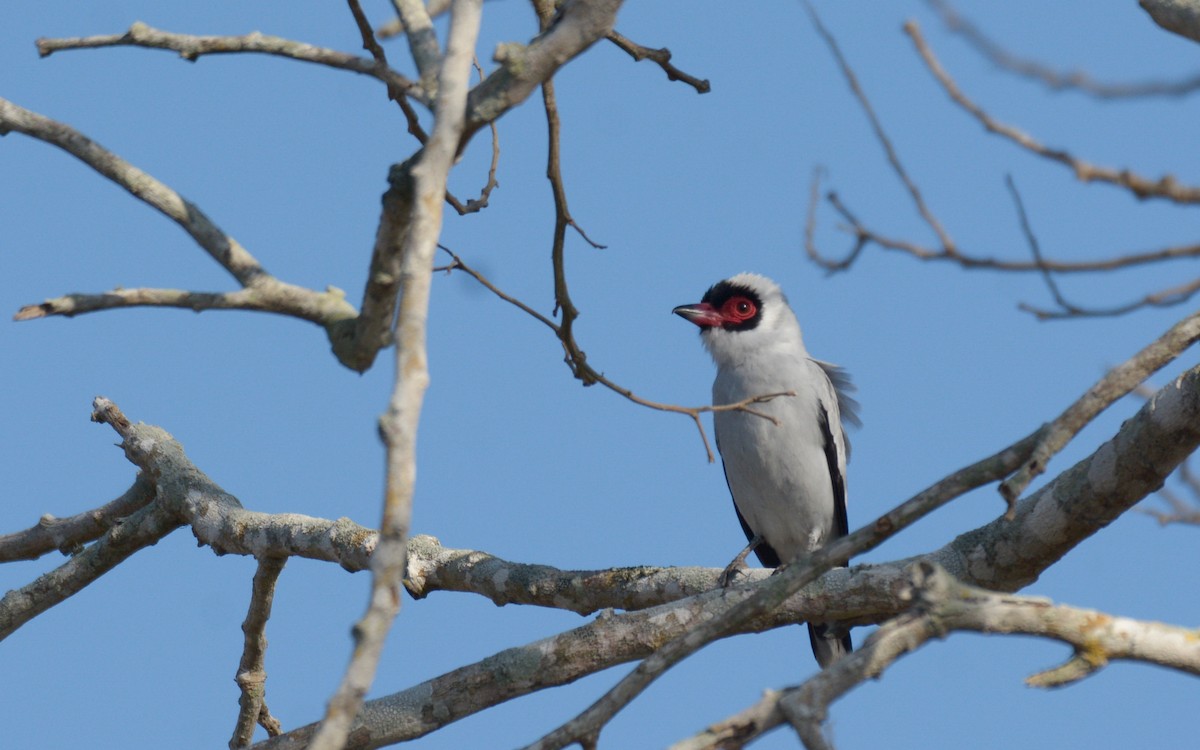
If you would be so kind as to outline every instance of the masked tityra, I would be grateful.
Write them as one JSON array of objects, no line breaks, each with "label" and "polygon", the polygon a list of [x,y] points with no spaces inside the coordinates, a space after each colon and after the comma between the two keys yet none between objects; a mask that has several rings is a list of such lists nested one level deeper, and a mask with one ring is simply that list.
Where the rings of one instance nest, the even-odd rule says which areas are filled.
[{"label": "masked tityra", "polygon": [[[843,430],[843,420],[858,425],[857,403],[846,393],[855,389],[842,369],[810,357],[803,343],[800,326],[779,286],[765,276],[743,273],[711,286],[699,303],[676,307],[673,312],[700,327],[700,338],[718,366],[711,396],[715,405],[734,403],[756,396],[791,391],[795,396],[781,396],[750,408],[775,418],[779,423],[742,411],[714,412],[716,440],[739,521],[762,565],[775,568],[848,533],[845,476],[850,447]],[[810,641],[819,665],[826,666],[853,649],[849,634],[819,623],[809,623]],[[745,552],[730,567],[744,560]]]}]

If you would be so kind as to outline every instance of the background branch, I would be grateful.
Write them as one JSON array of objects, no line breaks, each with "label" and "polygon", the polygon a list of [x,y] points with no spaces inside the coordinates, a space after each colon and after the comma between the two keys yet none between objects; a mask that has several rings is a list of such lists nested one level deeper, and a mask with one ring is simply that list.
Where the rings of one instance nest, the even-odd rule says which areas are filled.
[{"label": "background branch", "polygon": [[1182,97],[1200,89],[1200,75],[1177,81],[1151,81],[1128,83],[1109,83],[1097,80],[1085,71],[1078,69],[1061,72],[1037,61],[1016,55],[997,43],[944,0],[926,0],[940,15],[948,30],[961,36],[979,53],[999,68],[1036,81],[1055,91],[1076,90],[1101,99],[1121,99],[1163,96]]},{"label": "background branch", "polygon": [[1068,167],[1079,181],[1108,183],[1127,190],[1139,199],[1158,198],[1182,204],[1200,203],[1200,188],[1180,184],[1171,174],[1155,180],[1138,175],[1127,169],[1118,170],[1091,164],[1075,157],[1066,150],[1048,147],[1016,127],[995,120],[977,104],[966,96],[941,65],[922,35],[918,23],[910,20],[903,25],[922,60],[953,101],[970,114],[989,132],[1002,136],[1032,153]]}]

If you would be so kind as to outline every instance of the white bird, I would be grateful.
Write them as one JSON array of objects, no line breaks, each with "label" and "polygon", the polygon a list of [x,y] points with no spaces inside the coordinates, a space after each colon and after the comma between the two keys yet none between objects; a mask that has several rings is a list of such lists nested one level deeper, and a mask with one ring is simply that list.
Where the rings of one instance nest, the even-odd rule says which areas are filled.
[{"label": "white bird", "polygon": [[[795,396],[780,396],[750,407],[778,422],[737,409],[713,413],[717,443],[737,515],[750,544],[729,567],[735,570],[752,548],[763,565],[774,568],[809,553],[848,533],[846,502],[846,466],[850,451],[842,421],[858,425],[857,404],[847,393],[855,389],[848,375],[839,367],[811,358],[803,343],[800,326],[778,284],[758,274],[743,273],[711,286],[700,303],[678,306],[672,311],[700,327],[700,338],[718,366],[711,396],[715,405],[736,403],[757,396],[792,391]],[[822,668],[852,650],[851,638],[844,628],[809,622],[809,632],[814,654]]]}]

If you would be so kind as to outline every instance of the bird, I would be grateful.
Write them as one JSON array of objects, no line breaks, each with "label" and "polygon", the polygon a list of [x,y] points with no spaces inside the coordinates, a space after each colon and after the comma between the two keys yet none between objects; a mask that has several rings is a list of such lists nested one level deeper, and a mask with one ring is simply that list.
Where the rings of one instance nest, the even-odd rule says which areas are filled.
[{"label": "bird", "polygon": [[[754,397],[791,392],[750,406],[757,414],[742,410],[714,411],[714,432],[736,513],[749,544],[725,571],[729,574],[742,566],[751,548],[764,567],[776,568],[848,534],[846,470],[850,449],[843,422],[859,426],[858,403],[849,394],[856,389],[847,373],[840,367],[809,356],[798,321],[779,285],[761,274],[741,273],[710,286],[699,303],[676,306],[672,312],[699,327],[701,341],[715,362],[717,372],[712,388],[713,405],[735,404]],[[852,651],[851,635],[844,627],[808,622],[812,651],[822,669]]]}]

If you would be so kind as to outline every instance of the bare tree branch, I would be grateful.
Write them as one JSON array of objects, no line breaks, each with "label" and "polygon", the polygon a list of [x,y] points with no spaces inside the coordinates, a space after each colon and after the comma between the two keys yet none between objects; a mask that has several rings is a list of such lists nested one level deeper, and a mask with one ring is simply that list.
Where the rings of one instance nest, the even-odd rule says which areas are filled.
[{"label": "bare tree branch", "polygon": [[874,243],[885,249],[907,253],[919,260],[932,261],[949,261],[971,270],[991,270],[1015,272],[1030,272],[1081,273],[1109,271],[1178,259],[1200,257],[1200,244],[1181,245],[1148,251],[1135,251],[1100,260],[1071,261],[1043,258],[1041,262],[1022,260],[1007,260],[993,257],[970,255],[956,249],[952,254],[944,248],[931,247],[888,236],[871,229],[848,208],[836,192],[826,193],[826,199],[847,224],[845,230],[856,239],[850,252],[838,260],[825,255],[817,248],[815,240],[816,224],[815,215],[820,196],[820,183],[823,169],[816,168],[810,184],[810,198],[805,230],[805,246],[808,257],[814,262],[829,271],[842,271],[853,265],[867,245]]},{"label": "bare tree branch", "polygon": [[84,544],[94,540],[154,499],[155,488],[153,482],[144,474],[139,474],[130,488],[118,498],[98,508],[61,519],[47,513],[40,518],[35,526],[20,532],[0,535],[0,563],[21,560],[34,560],[54,550],[70,556],[82,551]]},{"label": "bare tree branch", "polygon": [[1063,666],[1031,676],[1026,683],[1039,687],[1055,687],[1089,676],[1116,659],[1145,662],[1200,676],[1200,645],[1191,629],[1104,614],[1097,611],[1053,604],[1041,597],[1022,597],[990,591],[961,583],[935,563],[920,561],[907,568],[908,584],[902,595],[914,602],[911,610],[884,623],[856,651],[797,687],[768,692],[758,703],[688,739],[674,745],[671,750],[697,750],[741,746],[783,724],[791,723],[809,750],[833,746],[820,730],[832,703],[868,679],[876,679],[898,659],[932,640],[941,640],[954,631],[1032,635],[1058,640],[1073,647],[1075,655]]},{"label": "bare tree branch", "polygon": [[1110,317],[1119,316],[1142,308],[1151,307],[1159,308],[1176,306],[1188,301],[1200,290],[1200,277],[1192,281],[1145,295],[1143,298],[1123,305],[1100,309],[1066,310],[1047,310],[1024,303],[1019,304],[1019,308],[1034,315],[1041,320],[1058,320],[1083,316],[1090,317]]},{"label": "bare tree branch", "polygon": [[295,317],[329,327],[354,315],[353,309],[345,300],[343,291],[331,286],[322,293],[276,282],[229,292],[201,292],[173,289],[143,288],[119,288],[97,294],[74,293],[23,306],[12,316],[16,322],[54,316],[72,317],[83,314],[132,307],[151,307],[185,309],[195,312],[210,310],[236,310],[273,313]]},{"label": "bare tree branch", "polygon": [[1130,392],[1148,377],[1176,358],[1200,338],[1200,312],[1196,312],[1176,324],[1156,340],[1125,362],[1112,369],[1079,399],[1046,427],[1035,451],[1019,470],[1000,485],[1000,492],[1010,507],[1008,513],[1011,518],[1016,500],[1034,478],[1043,473],[1050,458],[1061,450],[1073,437],[1097,415],[1111,404]]},{"label": "bare tree branch", "polygon": [[[517,44],[502,45],[497,51],[497,61],[504,64],[470,92],[468,99],[467,120],[457,148],[460,153],[473,134],[525,100],[534,89],[611,29],[620,0],[567,0],[551,28],[535,37],[527,47]],[[382,215],[378,229],[360,316],[331,333],[335,353],[344,364],[360,372],[369,369],[380,349],[391,344],[391,328],[400,281],[400,251],[407,231],[412,198],[411,160],[393,167],[389,176],[390,189],[384,194]]]},{"label": "bare tree branch", "polygon": [[970,490],[996,480],[1021,463],[1036,443],[1036,432],[1015,445],[955,473],[915,496],[874,521],[808,555],[792,561],[764,583],[757,586],[754,594],[717,616],[695,620],[695,625],[662,646],[582,713],[528,746],[525,750],[554,750],[576,743],[586,745],[593,742],[605,724],[668,669],[715,639],[726,636],[747,621],[770,612],[829,569],[872,548],[925,515]]},{"label": "bare tree branch", "polygon": [[419,419],[428,380],[426,337],[432,266],[442,225],[442,209],[449,172],[455,162],[464,127],[472,61],[481,21],[482,0],[453,0],[445,55],[439,68],[434,130],[412,166],[413,199],[411,220],[401,255],[401,292],[396,331],[396,371],[394,388],[387,412],[380,418],[380,432],[386,448],[386,484],[379,540],[371,559],[372,581],[369,606],[354,628],[355,650],[338,689],[329,702],[326,714],[311,743],[312,750],[341,750],[374,677],[385,639],[399,608],[416,475],[416,447]]},{"label": "bare tree branch", "polygon": [[[469,199],[465,205],[447,190],[446,197],[447,203],[453,207],[459,215],[464,215],[477,212],[488,206],[491,193],[498,185],[496,177],[500,153],[498,127],[494,121],[488,124],[491,134],[491,148],[492,154],[486,181],[480,192],[479,198]],[[484,77],[483,70],[479,63],[477,57],[473,61],[473,66],[481,81]]]},{"label": "bare tree branch", "polygon": [[192,309],[231,308],[265,311],[297,317],[324,326],[331,336],[340,322],[355,316],[355,311],[334,287],[322,293],[283,282],[268,273],[251,254],[234,239],[226,234],[196,206],[162,183],[68,126],[0,99],[0,134],[16,131],[63,149],[181,226],[201,247],[242,285],[241,293],[209,294],[164,290],[119,290],[99,295],[71,295],[24,307],[15,315],[18,321],[60,314],[67,315],[137,305],[187,307]]},{"label": "bare tree branch", "polygon": [[396,11],[401,28],[407,35],[412,56],[419,72],[423,88],[431,93],[431,99],[437,92],[439,69],[442,63],[442,54],[430,16],[422,0],[392,0],[392,4]]},{"label": "bare tree branch", "polygon": [[1145,306],[1166,307],[1183,303],[1200,289],[1200,278],[1181,287],[1169,289],[1152,294],[1139,301],[1119,306],[1103,308],[1085,308],[1070,302],[1066,299],[1046,264],[1019,193],[1012,179],[1009,175],[1006,182],[1017,209],[1021,227],[1035,260],[1041,267],[1043,278],[1059,310],[1049,311],[1024,303],[1019,304],[1019,309],[1032,313],[1042,320],[1088,317],[1110,317],[1122,315]]},{"label": "bare tree branch", "polygon": [[[681,637],[693,623],[724,618],[785,578],[751,570],[762,582],[726,589],[712,589],[720,570],[638,568],[584,572],[508,563],[482,553],[444,549],[428,536],[409,541],[408,586],[417,597],[437,589],[476,591],[500,603],[517,601],[586,611],[571,600],[624,608],[651,607],[641,612],[606,616],[554,639],[509,651],[480,663],[366,705],[356,721],[355,737],[375,738],[361,747],[376,747],[432,731],[429,716],[438,727],[488,706],[474,702],[479,684],[499,686],[485,700],[499,702],[649,654],[666,637]],[[965,534],[926,557],[965,582],[999,591],[1020,590],[1069,551],[1154,490],[1200,443],[1200,366],[1160,390],[1108,443],[1020,503],[1012,522],[1000,519]],[[175,522],[149,539],[149,544],[184,521],[200,541],[223,553],[302,556],[339,562],[349,570],[365,569],[376,535],[345,520],[333,522],[290,514],[275,516],[248,511],[187,460],[178,443],[159,427],[130,423],[110,401],[96,399],[96,419],[114,426],[129,459],[159,483],[159,499],[109,533],[141,525],[139,514],[156,513]],[[760,630],[815,617],[853,623],[886,621],[910,605],[899,597],[908,561],[830,571],[803,593],[729,627],[721,635]],[[866,535],[889,536],[944,499],[1012,470],[1034,447],[1034,436],[940,482],[848,538],[857,546]],[[78,568],[56,572],[58,580],[41,588],[57,592],[54,602],[25,594],[34,586],[10,593],[0,604],[0,625],[10,629],[81,588],[95,576]],[[509,685],[513,663],[527,664],[535,652],[563,660],[560,672],[525,671],[531,680]],[[630,623],[651,622],[656,629],[635,642],[623,643]],[[313,732],[311,727],[282,736],[267,747],[290,747]],[[597,660],[596,638],[615,638],[625,645]],[[72,559],[68,566],[102,553],[103,539]],[[604,595],[610,588],[624,587],[620,594]],[[557,643],[561,648],[546,650],[546,643]],[[670,617],[671,606],[684,608]]]},{"label": "bare tree branch", "polygon": [[326,66],[376,78],[387,85],[389,89],[423,101],[430,101],[420,86],[384,64],[338,51],[284,38],[254,32],[239,36],[211,36],[180,34],[157,29],[137,21],[123,34],[104,35],[70,38],[43,38],[36,40],[39,53],[43,58],[59,51],[124,46],[161,49],[177,51],[184,60],[195,61],[204,55],[238,53],[256,53],[287,58]]},{"label": "bare tree branch", "polygon": [[1139,0],[1139,4],[1160,27],[1193,41],[1200,42],[1200,4],[1191,0]]},{"label": "bare tree branch", "polygon": [[[383,40],[389,39],[404,33],[404,26],[400,18],[395,18],[380,26],[375,33],[376,37]],[[425,11],[431,19],[448,12],[452,0],[429,0],[425,5]]]},{"label": "bare tree branch", "polygon": [[866,114],[877,139],[883,147],[892,168],[905,187],[922,219],[928,224],[938,238],[945,253],[952,257],[957,255],[955,244],[939,221],[927,206],[918,187],[908,174],[852,69],[842,53],[835,39],[822,23],[812,4],[806,0],[805,6],[818,33],[828,46],[851,90]]},{"label": "bare tree branch", "polygon": [[1038,240],[1033,230],[1019,192],[1011,175],[1006,175],[1006,185],[1011,195],[1018,214],[1020,225],[1036,263],[1041,267],[1042,277],[1055,302],[1064,310],[1074,312],[1082,312],[1082,310],[1068,302],[1062,294],[1051,272],[1045,267],[1044,260]]},{"label": "bare tree branch", "polygon": [[510,43],[498,45],[493,59],[502,65],[471,91],[468,101],[467,123],[463,137],[463,145],[477,131],[523,101],[545,81],[549,80],[560,67],[611,32],[621,0],[564,0],[548,29],[534,38],[528,45]]},{"label": "bare tree branch", "polygon": [[607,39],[631,56],[636,63],[649,58],[660,67],[670,81],[680,81],[694,88],[698,94],[703,94],[711,91],[710,81],[706,79],[699,79],[680,70],[671,64],[672,54],[669,49],[665,48],[656,49],[639,45],[614,30],[607,34]]},{"label": "bare tree branch", "polygon": [[923,37],[916,22],[909,20],[903,27],[912,40],[918,53],[936,79],[953,101],[970,114],[989,132],[1001,135],[1030,152],[1068,167],[1080,181],[1108,183],[1127,190],[1139,199],[1159,198],[1182,204],[1200,203],[1200,188],[1181,184],[1171,174],[1155,180],[1135,174],[1127,169],[1119,170],[1091,164],[1075,157],[1066,150],[1048,147],[1016,127],[997,121],[964,94],[942,66]]},{"label": "bare tree branch", "polygon": [[229,744],[230,750],[236,750],[250,745],[256,725],[261,723],[271,737],[282,733],[278,721],[271,716],[265,702],[265,684],[267,676],[264,665],[267,642],[264,629],[270,617],[276,583],[287,561],[287,557],[265,557],[260,559],[253,580],[251,599],[247,615],[242,625],[244,640],[243,652],[235,679],[241,691],[238,716],[234,732]]},{"label": "bare tree branch", "polygon": [[180,517],[153,503],[140,509],[104,533],[98,540],[57,568],[44,574],[26,586],[8,591],[0,601],[0,640],[6,638],[31,619],[75,594],[139,550],[155,544],[183,523]]},{"label": "bare tree branch", "polygon": [[[743,411],[775,422],[774,418],[752,408],[755,404],[763,403],[779,397],[791,397],[796,395],[791,391],[759,395],[731,404],[690,407],[681,406],[648,400],[615,383],[587,363],[586,356],[570,333],[565,331],[566,314],[564,309],[564,324],[560,325],[523,302],[505,293],[478,271],[464,262],[457,254],[444,247],[443,248],[452,258],[451,264],[441,269],[447,271],[462,270],[501,299],[517,307],[549,328],[562,343],[567,354],[567,362],[573,373],[582,373],[583,377],[577,376],[585,385],[600,384],[638,405],[660,411],[683,414],[691,418],[696,426],[706,452],[707,459],[711,464],[715,459],[700,417],[703,413],[723,411]],[[577,354],[576,359],[571,358],[572,348]]]},{"label": "bare tree branch", "polygon": [[[1037,271],[1045,276],[1052,272],[1081,272],[1104,271],[1180,258],[1200,256],[1200,245],[1185,245],[1144,252],[1135,252],[1100,261],[1062,261],[1044,258],[1038,252],[1033,261],[1011,261],[962,253],[926,204],[916,184],[908,174],[865,93],[831,33],[824,27],[812,7],[807,5],[814,25],[829,47],[853,94],[860,104],[893,169],[905,187],[921,216],[938,237],[939,247],[928,247],[909,241],[887,236],[869,228],[831,191],[826,198],[848,225],[845,229],[855,238],[850,251],[839,260],[826,256],[816,246],[816,214],[820,191],[821,168],[814,169],[805,229],[805,250],[811,260],[831,272],[847,270],[871,243],[886,249],[904,252],[922,260],[952,261],[965,268],[1013,271]],[[1117,308],[1087,312],[1096,315],[1122,314],[1144,306],[1177,304],[1187,299],[1200,284],[1198,280],[1191,285],[1156,293],[1139,302]],[[1063,316],[1022,305],[1022,309],[1032,312],[1043,319]]]},{"label": "bare tree branch", "polygon": [[1060,72],[1042,63],[1015,55],[993,40],[943,0],[928,0],[929,4],[938,12],[949,30],[960,35],[982,55],[998,67],[1039,82],[1054,91],[1077,90],[1101,99],[1122,99],[1158,96],[1184,96],[1200,89],[1200,75],[1178,81],[1153,81],[1130,83],[1108,83],[1096,80],[1085,71],[1077,69],[1065,72]]},{"label": "bare tree branch", "polygon": [[[1200,366],[1162,390],[1104,446],[1021,503],[1014,521],[997,520],[962,536],[926,557],[966,582],[1004,592],[1019,589],[1146,494],[1200,442]],[[641,611],[602,616],[579,628],[525,646],[513,648],[398,693],[365,703],[355,725],[356,747],[374,748],[419,737],[487,707],[649,654],[666,638],[685,637],[693,623],[722,619],[782,578],[751,570],[762,578],[757,584],[716,589]],[[912,607],[904,596],[910,560],[829,571],[804,597],[741,622],[723,635],[782,626],[811,617],[837,617],[870,611],[866,621],[885,621]],[[998,476],[1019,463],[1022,453],[1007,451],[938,483],[918,497],[928,499],[989,475]],[[443,558],[480,569],[455,574],[462,580],[499,579],[506,575],[495,560],[462,551],[446,551]],[[304,727],[259,745],[260,750],[304,747],[313,727]],[[911,507],[911,501],[875,522],[875,530],[899,531],[900,510]],[[556,588],[560,597],[570,597],[570,585]],[[652,620],[656,626],[647,632],[644,625]],[[718,570],[706,571],[714,582]],[[1022,441],[1027,452],[1033,440]]]}]

